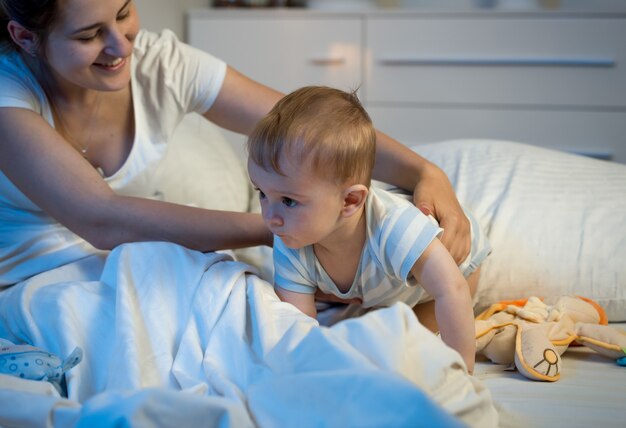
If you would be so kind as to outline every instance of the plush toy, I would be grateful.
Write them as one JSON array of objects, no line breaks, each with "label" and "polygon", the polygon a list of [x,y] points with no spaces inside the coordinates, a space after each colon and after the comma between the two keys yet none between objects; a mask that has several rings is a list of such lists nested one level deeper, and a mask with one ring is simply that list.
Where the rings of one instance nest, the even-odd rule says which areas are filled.
[{"label": "plush toy", "polygon": [[477,353],[484,355],[494,363],[510,365],[514,363],[516,368],[526,377],[533,380],[554,381],[559,379],[561,371],[561,356],[571,344],[585,345],[602,355],[616,360],[619,365],[626,365],[626,332],[606,325],[607,319],[604,310],[593,300],[575,296],[563,296],[542,300],[534,296],[525,300],[506,302],[495,304],[475,319]]},{"label": "plush toy", "polygon": [[81,348],[76,347],[70,355],[64,360],[56,355],[39,348],[27,345],[16,345],[9,341],[0,338],[0,374],[4,374],[18,377],[29,380],[46,381],[52,383],[63,396],[67,396],[64,385],[64,373],[78,364],[82,359],[83,353]]}]

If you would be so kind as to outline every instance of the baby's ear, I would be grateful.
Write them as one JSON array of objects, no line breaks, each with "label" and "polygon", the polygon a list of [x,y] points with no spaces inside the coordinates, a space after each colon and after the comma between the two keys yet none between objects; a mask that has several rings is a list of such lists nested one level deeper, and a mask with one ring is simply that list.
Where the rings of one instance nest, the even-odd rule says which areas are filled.
[{"label": "baby's ear", "polygon": [[368,188],[361,184],[355,184],[345,189],[343,194],[344,196],[344,204],[342,210],[342,216],[349,217],[358,212],[365,203],[368,192]]}]

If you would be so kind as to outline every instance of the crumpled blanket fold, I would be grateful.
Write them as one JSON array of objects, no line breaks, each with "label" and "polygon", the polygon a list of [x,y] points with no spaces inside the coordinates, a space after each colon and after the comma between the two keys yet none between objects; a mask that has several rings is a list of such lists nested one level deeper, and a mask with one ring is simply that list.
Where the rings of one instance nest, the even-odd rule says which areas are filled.
[{"label": "crumpled blanket fold", "polygon": [[[58,355],[68,355],[77,345],[83,349],[83,361],[66,374],[68,399],[24,391],[20,385],[9,390],[0,377],[0,403],[26,403],[34,409],[26,426],[87,426],[95,420],[123,421],[130,426],[171,426],[197,426],[199,418],[208,426],[240,427],[381,425],[406,426],[497,426],[497,415],[489,392],[467,373],[461,357],[418,323],[410,308],[400,303],[326,328],[276,297],[271,285],[254,275],[249,266],[218,253],[200,253],[170,243],[150,242],[121,245],[106,257],[94,256],[26,281],[0,293],[0,336],[17,343],[29,343]],[[15,426],[21,415],[4,405],[0,405],[0,426]]]}]

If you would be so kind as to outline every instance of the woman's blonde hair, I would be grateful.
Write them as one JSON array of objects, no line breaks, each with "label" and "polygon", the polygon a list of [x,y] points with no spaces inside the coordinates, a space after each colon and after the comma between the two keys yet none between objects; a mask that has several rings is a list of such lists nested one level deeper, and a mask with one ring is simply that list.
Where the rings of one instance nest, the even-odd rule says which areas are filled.
[{"label": "woman's blonde hair", "polygon": [[267,170],[273,170],[283,175],[279,165],[282,156],[287,156],[291,161],[299,164],[309,160],[313,171],[317,176],[341,183],[351,180],[369,186],[375,158],[376,133],[370,118],[354,92],[350,93],[324,86],[308,86],[297,90],[284,97],[273,108],[257,125],[249,137],[247,145],[249,157],[256,164]]}]

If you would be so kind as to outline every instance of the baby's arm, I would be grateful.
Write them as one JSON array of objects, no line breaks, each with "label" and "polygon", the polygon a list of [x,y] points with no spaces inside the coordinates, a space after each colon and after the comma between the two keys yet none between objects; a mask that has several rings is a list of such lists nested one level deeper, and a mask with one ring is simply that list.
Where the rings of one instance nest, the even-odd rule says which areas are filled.
[{"label": "baby's arm", "polygon": [[450,254],[438,239],[434,239],[415,264],[411,271],[415,278],[434,299],[435,303],[435,315],[442,338],[446,344],[458,351],[466,362],[469,372],[473,373],[475,358],[475,333],[473,307],[468,285]]},{"label": "baby's arm", "polygon": [[287,290],[283,288],[277,286],[275,289],[276,293],[280,299],[280,300],[285,302],[290,303],[300,310],[300,311],[309,316],[315,318],[317,314],[315,303],[314,294],[300,293],[292,291]]}]

